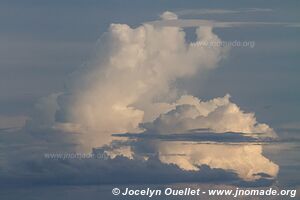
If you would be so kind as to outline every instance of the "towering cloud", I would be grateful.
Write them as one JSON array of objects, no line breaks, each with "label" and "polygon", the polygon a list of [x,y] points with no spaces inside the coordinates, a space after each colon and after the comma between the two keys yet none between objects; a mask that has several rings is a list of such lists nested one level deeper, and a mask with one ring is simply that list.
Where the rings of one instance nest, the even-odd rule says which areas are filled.
[{"label": "towering cloud", "polygon": [[[184,29],[178,27],[158,26],[147,24],[132,28],[125,24],[112,24],[109,29],[99,40],[95,54],[83,67],[72,73],[66,84],[66,90],[60,94],[54,94],[42,100],[37,106],[38,110],[48,114],[36,115],[38,120],[33,119],[31,126],[36,121],[41,125],[54,127],[65,132],[75,132],[82,150],[90,151],[92,147],[110,146],[108,154],[113,158],[118,154],[134,159],[142,158],[149,159],[149,155],[144,157],[143,153],[155,153],[161,162],[168,164],[174,164],[183,170],[199,170],[201,165],[207,165],[213,168],[219,168],[235,171],[239,177],[248,180],[255,180],[261,177],[256,174],[267,174],[275,177],[278,171],[278,166],[270,161],[262,155],[262,147],[247,145],[238,146],[214,145],[203,145],[196,149],[193,144],[183,145],[179,142],[163,142],[155,140],[137,139],[132,147],[120,149],[111,145],[114,138],[111,134],[131,132],[147,135],[170,135],[176,133],[184,134],[193,129],[207,129],[217,136],[225,132],[232,132],[255,138],[276,137],[275,133],[268,125],[257,122],[254,113],[245,113],[235,104],[231,102],[229,95],[207,101],[203,101],[191,95],[182,95],[186,92],[176,88],[174,83],[179,79],[184,79],[200,74],[205,70],[213,69],[218,65],[219,61],[227,55],[229,49],[219,46],[196,46],[186,41]],[[221,41],[209,26],[196,27],[196,42],[203,43],[220,43]],[[162,21],[176,20],[177,16],[170,12],[166,12],[161,15]],[[168,156],[174,154],[178,156]]]},{"label": "towering cloud", "polygon": [[[185,39],[185,32],[179,27],[155,27],[151,25],[145,24],[136,28],[132,28],[124,24],[112,24],[107,32],[100,39],[96,53],[91,61],[73,74],[67,84],[66,92],[58,98],[59,109],[56,113],[56,120],[62,123],[55,125],[68,130],[74,130],[76,126],[76,131],[80,132],[82,143],[88,147],[97,146],[110,143],[112,139],[111,133],[136,132],[141,131],[139,124],[144,122],[151,121],[174,108],[172,102],[179,98],[180,91],[175,88],[173,83],[179,78],[187,78],[197,74],[206,69],[211,69],[217,66],[218,62],[226,55],[226,49],[219,47],[206,47],[196,48],[190,45]],[[197,41],[221,41],[213,32],[211,27],[200,27],[196,29]],[[176,18],[174,13],[167,12],[161,15],[163,19]]]}]

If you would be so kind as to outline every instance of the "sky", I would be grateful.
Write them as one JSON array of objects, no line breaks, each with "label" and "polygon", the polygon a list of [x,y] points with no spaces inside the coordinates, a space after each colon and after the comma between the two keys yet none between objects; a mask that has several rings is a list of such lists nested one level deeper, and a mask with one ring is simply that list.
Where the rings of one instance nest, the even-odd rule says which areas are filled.
[{"label": "sky", "polygon": [[[111,189],[120,185],[140,187],[146,184],[162,187],[179,184],[195,186],[223,188],[240,187],[258,187],[299,188],[300,178],[296,174],[299,169],[300,92],[299,45],[299,1],[228,1],[224,2],[206,1],[92,1],[55,1],[9,1],[1,0],[0,5],[0,149],[0,186],[0,193],[5,199],[38,198],[53,199],[52,194],[60,194],[61,199],[86,197],[93,199],[101,195],[114,200]],[[63,154],[70,153],[89,154],[93,150],[105,155],[105,159],[65,159],[44,157],[50,153]],[[233,46],[234,42],[245,42],[245,46]]]}]

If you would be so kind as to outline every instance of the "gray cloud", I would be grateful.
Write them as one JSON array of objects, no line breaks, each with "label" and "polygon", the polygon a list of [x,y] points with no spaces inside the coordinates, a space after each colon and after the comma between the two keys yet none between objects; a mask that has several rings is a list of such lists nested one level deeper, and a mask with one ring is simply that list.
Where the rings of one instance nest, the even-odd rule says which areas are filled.
[{"label": "gray cloud", "polygon": [[300,22],[269,22],[259,21],[261,22],[255,21],[246,21],[242,22],[234,21],[216,21],[212,20],[192,19],[169,19],[170,20],[144,22],[146,23],[144,24],[150,24],[154,26],[162,27],[166,26],[167,27],[180,27],[184,28],[191,27],[198,27],[203,26],[220,28],[239,27],[258,27],[271,26],[292,27],[296,28],[300,26]]},{"label": "gray cloud", "polygon": [[186,141],[201,142],[206,143],[213,142],[226,144],[233,144],[238,143],[236,144],[246,143],[251,144],[249,143],[257,144],[275,142],[279,142],[280,140],[273,138],[257,138],[249,136],[248,137],[246,133],[230,132],[219,133],[211,132],[207,132],[193,133],[189,132],[185,133],[169,134],[164,134],[148,132],[143,132],[145,133],[138,133],[140,134],[132,133],[118,134],[114,134],[111,136],[120,137],[125,137],[131,139],[140,139],[138,138],[147,139],[156,139],[164,141]]},{"label": "gray cloud", "polygon": [[199,15],[215,15],[234,14],[242,13],[261,12],[271,12],[272,10],[273,9],[265,8],[247,8],[245,9],[238,9],[234,10],[222,9],[188,9],[176,11],[173,11],[177,14],[181,16],[187,16],[194,15],[192,16]]},{"label": "gray cloud", "polygon": [[[112,159],[105,160],[97,159],[72,159],[68,160],[52,159],[46,159],[41,155],[16,161],[14,166],[10,166],[11,173],[0,173],[1,180],[0,185],[5,186],[40,185],[82,185],[105,184],[136,184],[141,183],[145,184],[150,183],[162,184],[166,183],[183,182],[212,183],[216,184],[221,183],[234,184],[246,184],[246,182],[239,178],[234,172],[216,168],[213,169],[206,165],[199,166],[199,171],[186,171],[181,169],[175,165],[162,163],[158,158],[153,157],[146,161],[134,160],[125,157],[119,156]],[[253,186],[270,185],[274,180],[264,176],[257,180],[247,183],[248,186]]]}]

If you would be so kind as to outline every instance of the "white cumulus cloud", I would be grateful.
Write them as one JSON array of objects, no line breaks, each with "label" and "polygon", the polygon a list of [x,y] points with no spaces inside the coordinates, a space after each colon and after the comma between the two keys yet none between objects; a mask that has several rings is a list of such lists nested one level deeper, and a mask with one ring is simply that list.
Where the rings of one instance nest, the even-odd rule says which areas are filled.
[{"label": "white cumulus cloud", "polygon": [[[62,122],[58,127],[68,127],[75,126],[77,132],[79,124],[82,143],[88,147],[105,145],[112,141],[111,133],[134,132],[142,131],[139,127],[140,123],[153,120],[161,114],[168,111],[173,107],[170,103],[178,98],[178,92],[173,83],[179,78],[187,78],[204,70],[215,68],[220,60],[226,55],[227,49],[220,47],[214,47],[192,48],[185,38],[185,33],[183,29],[176,27],[161,27],[157,28],[151,25],[145,24],[133,29],[125,24],[112,24],[107,32],[101,37],[96,54],[92,60],[72,75],[68,83],[67,91],[58,98],[59,108],[56,114],[58,121]],[[200,27],[196,29],[197,41],[222,41],[212,31],[212,27]],[[175,13],[166,12],[162,14],[162,18],[175,18]]]},{"label": "white cumulus cloud", "polygon": [[[36,118],[38,123],[48,125],[67,132],[75,132],[82,149],[89,150],[93,147],[99,147],[110,144],[115,139],[111,134],[131,132],[138,133],[143,132],[161,134],[183,133],[192,129],[209,129],[215,134],[220,134],[226,132],[236,132],[255,137],[273,137],[277,135],[268,125],[257,122],[254,113],[246,113],[237,105],[230,101],[230,95],[205,101],[191,95],[180,95],[185,92],[176,88],[174,83],[179,79],[184,79],[200,74],[205,70],[213,70],[228,53],[228,49],[220,46],[193,48],[186,39],[184,30],[179,27],[157,26],[147,23],[140,26],[133,28],[125,24],[111,24],[108,30],[99,40],[95,54],[92,59],[70,76],[66,84],[66,89],[61,95],[50,95],[48,99],[43,99],[38,106],[39,110],[48,113]],[[212,168],[220,168],[234,171],[242,178],[246,180],[256,180],[255,174],[265,173],[275,177],[278,171],[278,166],[267,159],[262,154],[262,146],[247,146],[235,147],[208,145],[196,148],[191,145],[143,141],[144,147],[150,146],[163,155],[172,153],[189,155],[180,158],[160,156],[161,162],[175,164],[185,170],[199,170],[199,165],[208,165]],[[213,27],[206,25],[197,28],[195,32],[197,38],[195,42],[221,42],[220,38],[213,32]],[[134,158],[139,152],[128,152],[127,148],[125,153],[113,149],[109,155],[120,154]],[[163,21],[177,20],[176,13],[166,12],[161,15]]]}]

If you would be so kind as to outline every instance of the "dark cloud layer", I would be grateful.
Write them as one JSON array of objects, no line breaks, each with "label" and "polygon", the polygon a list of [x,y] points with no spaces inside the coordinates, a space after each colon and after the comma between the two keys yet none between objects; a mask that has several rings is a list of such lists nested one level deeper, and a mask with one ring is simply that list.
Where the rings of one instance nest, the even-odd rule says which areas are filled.
[{"label": "dark cloud layer", "polygon": [[132,160],[122,156],[118,156],[113,159],[104,160],[98,159],[84,159],[80,160],[76,159],[63,160],[57,159],[46,159],[42,157],[36,157],[30,160],[23,160],[11,168],[12,173],[1,174],[0,186],[4,186],[45,185],[84,185],[107,184],[162,184],[178,182],[197,183],[228,184],[250,186],[266,186],[272,184],[273,180],[266,176],[262,176],[259,180],[248,182],[241,180],[234,172],[221,169],[213,169],[205,165],[199,166],[200,171],[186,171],[181,169],[175,165],[161,163],[158,159],[154,157],[146,161]]}]

